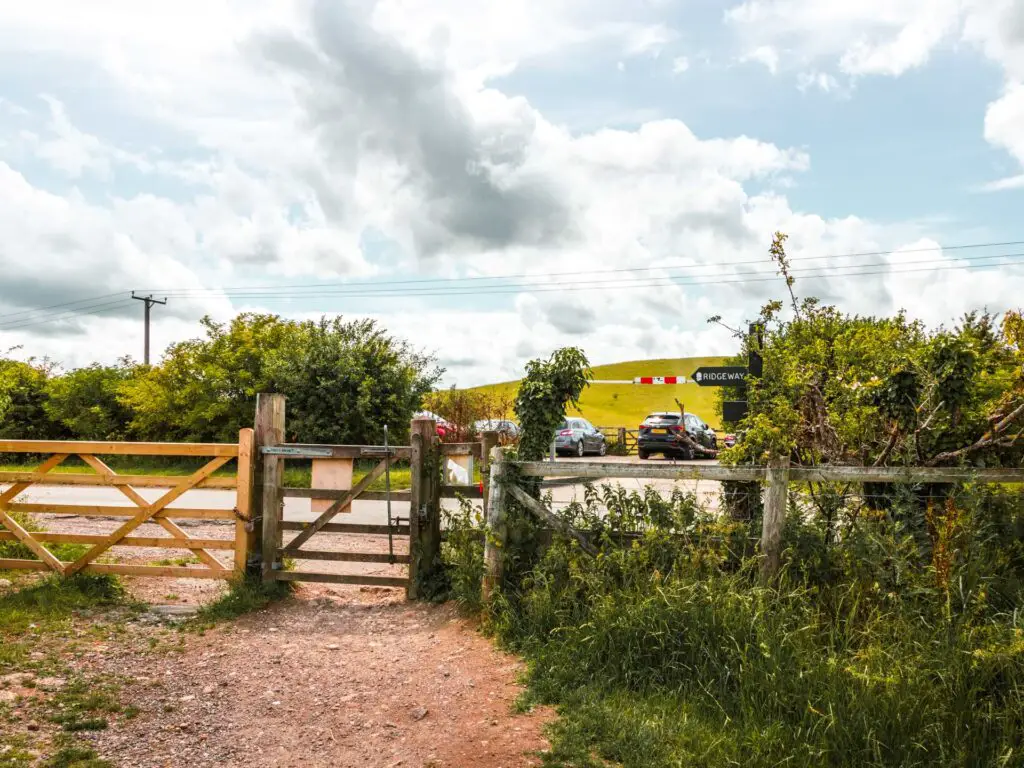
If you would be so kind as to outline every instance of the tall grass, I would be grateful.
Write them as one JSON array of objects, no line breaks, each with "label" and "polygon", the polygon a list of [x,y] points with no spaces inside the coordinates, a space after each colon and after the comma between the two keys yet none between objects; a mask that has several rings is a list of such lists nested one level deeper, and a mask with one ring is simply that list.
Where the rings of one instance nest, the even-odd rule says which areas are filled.
[{"label": "tall grass", "polygon": [[[563,717],[555,731],[555,764],[596,765],[599,758],[631,766],[1024,766],[1024,619],[1021,614],[1019,541],[1007,533],[1021,516],[1020,500],[979,492],[972,507],[963,499],[964,531],[949,572],[936,568],[926,541],[895,515],[846,529],[826,557],[808,563],[810,542],[822,542],[816,521],[796,509],[789,525],[789,568],[778,584],[761,585],[732,522],[726,525],[694,509],[694,500],[681,494],[669,502],[609,489],[603,494],[611,512],[603,530],[600,554],[592,559],[568,542],[556,540],[521,584],[513,585],[488,608],[489,625],[503,643],[528,658],[531,697],[558,706]],[[624,527],[636,535],[623,540]]]}]

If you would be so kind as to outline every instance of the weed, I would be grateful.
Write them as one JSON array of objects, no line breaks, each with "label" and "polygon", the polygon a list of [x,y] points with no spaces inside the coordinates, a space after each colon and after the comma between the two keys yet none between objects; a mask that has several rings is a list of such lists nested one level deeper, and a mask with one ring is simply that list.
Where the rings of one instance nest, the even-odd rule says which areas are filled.
[{"label": "weed", "polygon": [[256,579],[243,578],[231,580],[228,592],[214,602],[202,607],[195,618],[183,626],[202,631],[218,622],[230,620],[265,607],[272,602],[286,597],[291,594],[293,588],[291,584],[286,582],[276,582],[265,584]]}]

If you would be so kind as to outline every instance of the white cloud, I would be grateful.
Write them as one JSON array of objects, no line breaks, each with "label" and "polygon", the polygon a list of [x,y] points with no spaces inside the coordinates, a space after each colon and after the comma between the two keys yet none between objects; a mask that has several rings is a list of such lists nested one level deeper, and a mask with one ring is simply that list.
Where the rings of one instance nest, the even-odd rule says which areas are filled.
[{"label": "white cloud", "polygon": [[767,45],[763,45],[755,48],[741,57],[741,61],[751,61],[761,63],[773,75],[778,74],[779,62],[779,53],[774,47]]},{"label": "white cloud", "polygon": [[[261,283],[281,286],[283,277],[381,274],[401,281],[425,276],[576,272],[574,276],[544,279],[536,292],[483,294],[465,308],[410,297],[385,301],[373,312],[388,328],[438,352],[460,384],[518,376],[524,359],[566,343],[581,344],[597,363],[637,357],[713,353],[731,342],[703,321],[711,313],[741,323],[782,286],[764,257],[771,231],[788,231],[795,257],[876,249],[920,237],[913,227],[883,226],[856,218],[829,219],[797,210],[775,192],[811,165],[807,153],[748,137],[698,137],[680,120],[646,120],[634,130],[572,130],[546,117],[526,96],[505,94],[488,78],[521,67],[556,68],[578,55],[594,53],[601,66],[659,52],[674,35],[650,15],[653,7],[614,0],[467,4],[450,0],[381,0],[377,3],[184,1],[170,10],[110,0],[80,18],[50,0],[4,10],[0,46],[44,57],[61,76],[48,81],[49,110],[17,100],[18,118],[0,138],[1,265],[12,281],[1,312],[129,288]],[[90,355],[113,357],[136,348],[136,306],[124,305],[111,316],[89,316],[1,335],[73,362]],[[880,274],[860,278],[853,294],[842,276],[801,277],[799,285],[856,311],[891,312],[902,298],[881,265]],[[187,323],[206,310],[223,316],[231,309],[222,296],[198,303],[175,299],[157,314],[157,343],[198,331]],[[91,184],[94,192],[59,195],[27,180],[34,160]],[[83,131],[76,127],[75,88],[99,87],[112,111]],[[781,70],[786,41],[748,45],[750,59]],[[395,245],[397,263],[374,264],[362,244],[369,232]],[[1013,147],[1012,113],[995,110],[991,140]],[[944,288],[955,282],[944,272],[935,289],[949,295],[943,313],[968,307],[973,298]],[[134,135],[161,137],[125,149],[112,122],[134,121]],[[807,64],[808,87],[837,88],[835,75]],[[747,15],[766,14],[764,3],[751,3]],[[131,191],[121,185],[127,170],[133,172]],[[866,52],[860,67],[877,66]]]},{"label": "white cloud", "polygon": [[672,72],[676,75],[681,74],[689,70],[690,66],[690,60],[685,56],[678,56],[673,59],[672,64]]},{"label": "white cloud", "polygon": [[[852,78],[875,75],[898,76],[925,65],[939,48],[965,42],[976,47],[1004,69],[1007,89],[1001,98],[989,105],[985,121],[985,136],[993,145],[1005,149],[1024,166],[1024,123],[1020,118],[1019,94],[1024,80],[1024,3],[1020,0],[867,0],[857,3],[828,3],[815,0],[745,0],[726,11],[725,18],[746,48],[772,46],[787,50],[785,64],[799,72],[796,83],[803,90],[815,86],[833,93],[839,84],[829,67]],[[1003,180],[985,186],[990,190],[1015,188],[1015,182]]]}]

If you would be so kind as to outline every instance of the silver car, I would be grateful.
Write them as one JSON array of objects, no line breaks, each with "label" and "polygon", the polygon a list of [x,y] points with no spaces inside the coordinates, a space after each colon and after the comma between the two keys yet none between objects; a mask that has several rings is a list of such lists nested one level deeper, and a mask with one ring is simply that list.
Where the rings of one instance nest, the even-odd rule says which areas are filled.
[{"label": "silver car", "polygon": [[555,439],[555,449],[557,453],[573,455],[581,457],[587,454],[606,455],[607,451],[607,444],[605,436],[585,419],[576,417],[564,419],[556,430]]},{"label": "silver car", "polygon": [[478,434],[488,431],[498,432],[500,437],[509,441],[514,441],[518,439],[520,430],[517,424],[511,420],[503,419],[493,419],[491,420],[482,420],[474,423],[474,429]]}]

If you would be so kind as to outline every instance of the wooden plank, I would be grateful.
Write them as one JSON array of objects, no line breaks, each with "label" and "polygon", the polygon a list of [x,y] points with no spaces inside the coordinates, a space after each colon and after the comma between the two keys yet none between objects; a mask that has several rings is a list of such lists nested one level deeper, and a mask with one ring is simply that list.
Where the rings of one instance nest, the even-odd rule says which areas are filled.
[{"label": "wooden plank", "polygon": [[[81,569],[83,573],[109,574],[148,577],[196,578],[203,579],[226,579],[232,576],[232,571],[216,571],[204,568],[195,568],[171,566],[148,566],[121,564],[92,563]],[[44,571],[49,569],[43,562],[31,560],[7,559],[0,559],[0,570],[23,570]]]},{"label": "wooden plank", "polygon": [[[370,524],[328,523],[321,529],[320,533],[335,533],[361,535],[388,535],[389,531],[395,536],[408,536],[410,532],[409,524],[397,525],[390,528],[386,525]],[[283,521],[280,526],[282,531],[302,531],[307,523],[288,521]]]},{"label": "wooden plank", "polygon": [[514,484],[508,484],[508,490],[516,499],[553,528],[577,541],[582,549],[590,555],[596,555],[596,550],[590,543],[583,534],[546,508],[542,503],[528,494],[525,490]]},{"label": "wooden plank", "polygon": [[[348,490],[284,487],[281,494],[286,498],[301,498],[331,500],[343,499],[349,494]],[[354,501],[385,501],[388,493],[380,491],[365,491]],[[409,502],[412,498],[409,490],[392,490],[391,495],[392,502]]]},{"label": "wooden plank", "polygon": [[237,477],[236,502],[234,512],[236,512],[234,570],[239,576],[244,573],[250,556],[254,556],[257,550],[252,519],[252,503],[254,492],[254,482],[253,461],[255,450],[255,434],[253,428],[242,428],[239,434],[239,447]]},{"label": "wooden plank", "polygon": [[469,499],[484,499],[484,493],[479,485],[442,485],[440,491],[441,498],[456,498],[459,496]]},{"label": "wooden plank", "polygon": [[599,462],[523,462],[515,464],[521,476],[536,477],[580,477],[589,480],[609,478],[662,479],[675,480],[706,480],[717,481],[730,480],[759,481],[764,479],[766,472],[765,467],[729,467],[717,465],[687,465],[653,466],[642,464]]},{"label": "wooden plank", "polygon": [[477,459],[482,459],[482,443],[476,442],[470,443],[440,443],[439,448],[441,456],[472,456]]},{"label": "wooden plank", "polygon": [[[137,507],[104,505],[67,505],[40,503],[10,503],[6,508],[12,511],[18,511],[34,514],[46,514],[91,517],[129,517],[135,515],[138,511]],[[235,516],[232,510],[220,509],[183,508],[167,507],[153,517],[156,518],[220,520],[234,520]]]},{"label": "wooden plank", "polygon": [[950,483],[973,482],[1011,484],[1024,484],[1024,469],[1001,468],[985,469],[931,467],[871,467],[849,466],[821,466],[817,467],[791,467],[789,471],[790,482],[861,482],[884,483]]},{"label": "wooden plank", "polygon": [[[0,472],[0,484],[5,484],[26,482],[43,486],[60,486],[65,485],[107,487],[117,485],[130,485],[137,488],[142,487],[172,488],[182,476],[117,475],[115,480],[111,481],[91,473],[51,473],[38,480],[34,479],[34,473],[17,471],[13,472]],[[235,489],[237,480],[233,477],[220,477],[207,477],[194,487],[198,489]]]},{"label": "wooden plank", "polygon": [[22,543],[27,547],[52,569],[59,573],[64,573],[64,567],[60,561],[43,546],[33,538],[32,534],[27,531],[2,508],[0,508],[0,523]]},{"label": "wooden plank", "polygon": [[349,491],[345,497],[335,502],[327,509],[311,524],[302,530],[300,534],[291,541],[286,549],[290,554],[299,548],[321,529],[338,513],[347,511],[350,507],[352,502],[371,484],[384,473],[388,463],[388,458],[381,461]]},{"label": "wooden plank", "polygon": [[16,483],[4,491],[0,496],[0,506],[3,506],[16,497],[22,492],[32,485],[42,480],[45,475],[67,458],[68,454],[57,454],[49,458],[33,471],[25,474],[28,476],[25,480]]},{"label": "wooden plank", "polygon": [[[97,534],[81,534],[42,532],[32,532],[33,537],[38,541],[46,543],[91,544],[101,543],[107,539],[107,535]],[[176,549],[183,549],[177,539],[169,537],[126,537],[119,542],[117,546]],[[191,544],[205,549],[230,550],[234,548],[234,540],[226,539],[198,539],[192,538]],[[18,541],[17,537],[10,533],[0,531],[0,541]]]},{"label": "wooden plank", "polygon": [[[276,471],[280,472],[280,462],[275,465],[260,453],[262,447],[282,444],[285,438],[287,398],[281,393],[258,393],[254,423],[253,482],[252,511],[252,535],[256,549],[246,569],[247,574],[251,579],[266,578],[266,574],[273,566],[273,554],[279,546],[280,532],[269,538],[272,544],[269,557],[264,555],[264,522],[266,517],[274,526],[281,518],[280,508],[283,503],[280,494],[281,476],[272,477],[273,494],[267,494],[265,471],[267,466],[274,466]],[[265,510],[264,501],[269,501],[271,507]]]},{"label": "wooden plank", "polygon": [[79,441],[54,441],[0,440],[0,453],[29,453],[48,454],[52,453],[151,456],[191,456],[232,457],[237,456],[238,444],[201,443],[157,443],[135,442]]},{"label": "wooden plank", "polygon": [[228,569],[216,570],[205,568],[194,568],[178,566],[151,566],[122,564],[90,563],[82,569],[82,573],[110,574],[143,577],[163,577],[209,579],[229,579],[233,577],[233,571]]},{"label": "wooden plank", "polygon": [[[766,479],[767,467],[731,467],[716,465],[682,465],[660,466],[603,462],[524,462],[516,465],[523,476],[544,477],[576,477],[585,479],[620,478],[722,481],[726,480],[759,481]],[[890,467],[821,466],[817,467],[792,467],[789,471],[791,482],[815,482],[946,483],[973,482],[1015,484],[1024,483],[1024,469],[1001,468],[983,469],[929,467]]]},{"label": "wooden plank", "polygon": [[[157,518],[156,523],[181,542],[182,547],[191,550],[202,563],[213,569],[224,569],[224,565],[214,556],[200,548],[189,544],[189,536],[171,520],[164,518]],[[80,458],[98,474],[109,479],[116,477],[116,473],[99,458],[88,454],[79,454]],[[140,509],[148,508],[149,502],[128,485],[118,485],[118,490]]]},{"label": "wooden plank", "polygon": [[264,581],[272,581],[275,568],[279,563],[275,556],[281,545],[281,524],[283,516],[283,498],[280,492],[283,474],[283,460],[274,456],[264,456],[262,461],[263,465],[263,484],[261,490],[261,507],[263,512],[261,546],[261,576]]},{"label": "wooden plank", "polygon": [[342,459],[375,458],[379,459],[389,454],[393,460],[407,460],[411,454],[408,446],[391,446],[387,449],[383,446],[292,444],[277,443],[260,447],[260,452],[262,456],[273,455],[288,459],[308,458],[313,459],[335,458]]},{"label": "wooden plank", "polygon": [[411,561],[409,554],[395,554],[393,561],[387,553],[361,553],[301,550],[297,552],[283,550],[279,553],[284,557],[288,557],[300,560],[309,560],[347,562],[380,563],[387,564],[407,564]]},{"label": "wooden plank", "polygon": [[65,568],[65,575],[72,575],[83,568],[87,564],[148,520],[201,481],[229,461],[231,457],[218,457],[211,460],[203,467],[188,477],[148,506],[140,510],[137,514],[111,534],[107,543],[96,545],[76,561]]},{"label": "wooden plank", "polygon": [[314,573],[291,571],[277,571],[273,577],[279,581],[328,583],[339,584],[406,588],[410,580],[406,577],[388,577],[353,574],[336,574]]},{"label": "wooden plank", "polygon": [[52,569],[45,563],[38,560],[12,559],[4,559],[0,558],[0,571],[5,570],[19,570],[48,571]]}]

